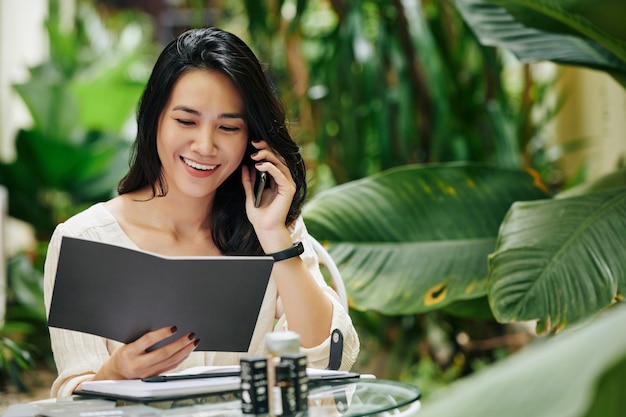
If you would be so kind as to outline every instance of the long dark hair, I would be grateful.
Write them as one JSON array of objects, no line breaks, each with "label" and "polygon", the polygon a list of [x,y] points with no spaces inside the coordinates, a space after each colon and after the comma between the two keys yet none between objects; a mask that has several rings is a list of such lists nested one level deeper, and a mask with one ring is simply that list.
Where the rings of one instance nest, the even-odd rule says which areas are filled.
[{"label": "long dark hair", "polygon": [[[286,126],[284,107],[277,97],[259,61],[247,45],[239,38],[231,33],[215,28],[204,28],[187,31],[168,44],[158,58],[141,99],[137,114],[137,136],[132,148],[130,170],[118,185],[118,194],[125,194],[150,185],[154,199],[167,194],[167,185],[162,173],[160,160],[157,151],[156,138],[159,118],[168,100],[174,85],[181,75],[191,70],[202,69],[218,71],[231,79],[243,99],[245,116],[248,129],[248,147],[242,164],[254,164],[248,156],[257,150],[250,145],[250,140],[265,140],[272,149],[284,159],[296,184],[297,189],[286,220],[288,226],[300,215],[306,192],[306,170],[298,146],[291,137]],[[226,255],[262,254],[263,252],[253,228],[245,213],[245,195],[241,181],[241,170],[236,170],[216,191],[211,219],[212,238],[220,251]]]}]

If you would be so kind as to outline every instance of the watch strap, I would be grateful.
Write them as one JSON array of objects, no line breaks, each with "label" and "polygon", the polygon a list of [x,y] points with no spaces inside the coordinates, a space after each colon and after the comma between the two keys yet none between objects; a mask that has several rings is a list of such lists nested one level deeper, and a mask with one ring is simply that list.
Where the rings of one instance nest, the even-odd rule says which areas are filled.
[{"label": "watch strap", "polygon": [[292,258],[301,255],[304,251],[304,247],[301,241],[286,249],[278,252],[267,254],[267,256],[271,256],[274,260],[276,262]]}]

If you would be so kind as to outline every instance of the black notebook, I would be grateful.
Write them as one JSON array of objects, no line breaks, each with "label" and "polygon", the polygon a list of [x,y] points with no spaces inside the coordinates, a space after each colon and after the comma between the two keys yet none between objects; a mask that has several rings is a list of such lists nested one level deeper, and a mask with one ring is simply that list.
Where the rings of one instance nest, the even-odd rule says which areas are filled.
[{"label": "black notebook", "polygon": [[177,326],[178,330],[170,339],[179,337],[187,332],[195,332],[200,341],[196,350],[209,351],[247,352],[269,281],[274,259],[267,256],[167,257],[103,243],[64,236],[62,240],[56,277],[48,321],[49,326],[90,333],[125,343],[132,342],[148,331],[167,326]]}]

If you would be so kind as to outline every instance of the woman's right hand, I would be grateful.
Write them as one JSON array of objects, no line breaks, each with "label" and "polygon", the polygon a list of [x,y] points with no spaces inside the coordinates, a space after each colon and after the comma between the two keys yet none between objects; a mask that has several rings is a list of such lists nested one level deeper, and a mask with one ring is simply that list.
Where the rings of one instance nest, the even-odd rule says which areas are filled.
[{"label": "woman's right hand", "polygon": [[167,345],[147,352],[147,349],[177,332],[177,327],[171,326],[148,332],[134,342],[120,346],[102,366],[94,376],[93,380],[116,379],[137,379],[157,375],[173,369],[186,359],[195,348],[199,342],[194,333],[187,333]]}]

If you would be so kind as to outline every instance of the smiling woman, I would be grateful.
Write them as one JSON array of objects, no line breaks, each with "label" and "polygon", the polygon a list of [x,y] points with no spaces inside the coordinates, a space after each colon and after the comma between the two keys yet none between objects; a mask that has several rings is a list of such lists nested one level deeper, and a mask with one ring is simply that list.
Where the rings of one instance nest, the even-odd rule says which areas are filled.
[{"label": "smiling woman", "polygon": [[[50,327],[50,336],[59,375],[52,387],[52,396],[70,395],[84,381],[96,379],[135,379],[197,366],[238,364],[242,356],[264,354],[264,337],[267,332],[289,330],[298,333],[310,367],[325,368],[329,362],[331,330],[338,329],[345,335],[341,369],[350,369],[359,351],[359,341],[347,311],[332,288],[324,281],[312,243],[301,216],[302,204],[306,195],[305,167],[297,145],[288,133],[283,106],[275,96],[257,59],[245,43],[232,34],[215,28],[190,30],[169,44],[159,56],[142,97],[137,116],[138,129],[129,172],[119,184],[117,197],[93,206],[57,226],[49,245],[44,278],[46,309],[50,308],[62,236],[88,239],[169,256],[261,255],[279,253],[295,246],[302,249],[292,256],[275,261],[248,352],[193,352],[200,342],[194,332],[179,334],[176,325],[149,331],[135,341],[126,345],[96,336]],[[268,185],[262,190],[261,204],[255,204],[255,172],[266,173]],[[166,338],[175,340],[157,349],[147,349]],[[237,326],[237,318],[224,316],[225,326]]]},{"label": "smiling woman", "polygon": [[[217,189],[239,166],[244,157],[248,141],[243,102],[236,88],[229,78],[218,72],[206,70],[192,70],[181,76],[174,86],[170,97],[159,119],[157,135],[157,148],[163,174],[168,180],[168,193],[180,193],[196,197],[213,194]],[[197,178],[207,181],[190,181]]]}]

